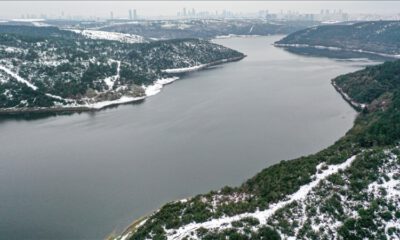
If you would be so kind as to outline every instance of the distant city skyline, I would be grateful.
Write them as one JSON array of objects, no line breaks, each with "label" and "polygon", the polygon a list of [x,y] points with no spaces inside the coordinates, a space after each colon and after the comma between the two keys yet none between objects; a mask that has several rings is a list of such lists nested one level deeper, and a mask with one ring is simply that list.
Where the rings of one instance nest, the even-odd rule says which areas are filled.
[{"label": "distant city skyline", "polygon": [[[255,13],[262,11],[267,11],[271,13],[292,12],[319,14],[321,10],[340,10],[347,13],[393,15],[400,15],[400,2],[392,1],[175,1],[68,1],[13,1],[2,1],[0,4],[0,19],[27,18],[31,17],[40,18],[94,18],[105,19],[116,18],[137,19],[139,16],[148,18],[164,16],[174,16],[193,14],[193,9],[197,12],[209,12],[213,13],[227,11],[238,14]],[[182,12],[186,10],[186,14]]]}]

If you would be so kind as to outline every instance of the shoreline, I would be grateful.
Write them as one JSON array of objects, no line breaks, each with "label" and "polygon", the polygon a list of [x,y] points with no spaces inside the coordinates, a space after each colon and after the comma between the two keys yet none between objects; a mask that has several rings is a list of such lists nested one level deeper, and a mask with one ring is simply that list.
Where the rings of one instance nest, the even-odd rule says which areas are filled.
[{"label": "shoreline", "polygon": [[[131,224],[126,227],[121,233],[113,237],[106,239],[109,240],[129,240],[130,237],[135,233],[137,229],[141,226],[153,215],[159,211],[159,209],[163,206],[156,208],[156,210],[152,211],[148,214],[142,216],[138,218],[133,220]],[[191,199],[193,197],[189,197],[185,198],[179,199],[171,202],[185,202]]]},{"label": "shoreline", "polygon": [[179,74],[177,73],[187,73],[201,70],[209,67],[218,65],[230,62],[233,62],[238,61],[246,57],[246,55],[242,55],[244,56],[230,58],[228,59],[223,59],[208,63],[204,64],[198,65],[191,67],[182,68],[168,69],[161,70],[162,72],[174,74],[173,73]]},{"label": "shoreline", "polygon": [[331,80],[331,83],[334,88],[342,97],[346,102],[358,112],[362,111],[362,110],[367,108],[367,104],[359,103],[350,98],[335,82],[334,80],[335,79]]},{"label": "shoreline", "polygon": [[[94,112],[106,109],[112,107],[134,103],[139,103],[145,101],[146,98],[150,97],[159,93],[164,86],[172,83],[180,78],[177,76],[173,76],[168,78],[159,79],[153,82],[153,84],[148,86],[144,87],[145,92],[146,92],[145,96],[134,97],[128,96],[123,96],[118,99],[110,101],[105,101],[97,102],[89,104],[85,104],[73,106],[63,106],[43,107],[21,108],[6,108],[0,109],[0,116],[10,116],[23,114],[52,113],[60,114],[65,113],[71,113]],[[242,55],[244,56],[230,58],[228,59],[223,59],[209,63],[185,68],[168,69],[162,70],[167,73],[174,74],[183,74],[202,70],[214,66],[226,63],[239,61],[246,57],[246,55]]]},{"label": "shoreline", "polygon": [[328,46],[317,45],[301,44],[291,44],[277,43],[272,44],[277,47],[287,48],[306,49],[306,48],[322,50],[326,50],[338,52],[339,51],[345,52],[349,52],[361,54],[368,54],[383,57],[395,59],[400,59],[400,54],[390,54],[378,52],[369,51],[361,49],[353,49],[343,48]]},{"label": "shoreline", "polygon": [[[115,237],[110,240],[128,240],[142,224],[144,224],[151,216],[157,212],[161,208],[157,208],[156,210],[149,214],[136,219],[128,226],[125,229],[125,230]],[[333,79],[332,78],[331,83],[334,88],[342,97],[346,102],[358,112],[362,111],[363,109],[367,108],[367,104],[363,104],[359,103],[356,102],[347,95],[341,88],[337,86]],[[172,202],[182,201],[186,201],[192,197],[188,197],[188,198],[179,199]],[[321,151],[324,150],[323,148]],[[354,128],[354,123],[353,126]]]}]

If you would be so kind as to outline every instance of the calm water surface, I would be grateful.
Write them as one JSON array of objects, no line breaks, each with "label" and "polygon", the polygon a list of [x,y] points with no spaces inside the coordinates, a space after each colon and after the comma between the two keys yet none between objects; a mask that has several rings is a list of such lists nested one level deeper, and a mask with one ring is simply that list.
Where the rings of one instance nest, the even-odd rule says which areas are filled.
[{"label": "calm water surface", "polygon": [[0,122],[0,236],[5,239],[102,239],[114,230],[119,231],[137,217],[150,212],[168,201],[219,188],[225,185],[238,185],[264,168],[283,159],[289,159],[316,152],[328,146],[343,135],[351,126],[356,114],[330,85],[330,79],[337,75],[360,69],[363,62],[342,62],[326,59],[296,56],[270,45],[280,37],[267,37],[220,39],[215,42],[238,50],[248,55],[244,60],[219,66],[209,70],[193,73],[167,87],[159,94],[148,99],[142,104],[126,105],[98,112],[52,117],[36,120],[4,120]]}]

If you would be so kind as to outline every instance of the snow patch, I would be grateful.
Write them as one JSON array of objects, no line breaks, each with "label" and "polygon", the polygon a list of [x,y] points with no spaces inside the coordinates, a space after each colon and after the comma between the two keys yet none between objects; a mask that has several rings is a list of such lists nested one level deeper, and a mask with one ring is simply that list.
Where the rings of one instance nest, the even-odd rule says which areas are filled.
[{"label": "snow patch", "polygon": [[47,27],[52,26],[48,24],[40,21],[38,22],[39,21],[35,21],[31,23],[33,24],[31,25],[33,25],[37,27]]},{"label": "snow patch", "polygon": [[78,106],[81,107],[86,107],[92,109],[96,109],[98,110],[103,108],[109,106],[115,105],[128,103],[137,101],[145,99],[145,96],[139,97],[122,96],[122,97],[116,100],[107,101],[103,101],[94,103],[90,103],[81,105]]},{"label": "snow patch", "polygon": [[168,240],[175,240],[184,238],[185,236],[189,236],[191,232],[195,231],[200,228],[213,229],[223,229],[230,226],[233,221],[238,221],[243,218],[247,217],[251,217],[259,219],[261,225],[265,225],[270,217],[278,210],[282,208],[295,201],[304,200],[311,190],[315,187],[324,179],[331,175],[336,173],[349,167],[356,158],[356,155],[354,155],[341,164],[328,166],[325,170],[320,169],[326,163],[322,163],[317,166],[317,172],[314,176],[315,180],[305,185],[301,186],[299,190],[293,194],[288,196],[284,200],[270,205],[268,209],[261,211],[257,211],[253,213],[245,213],[230,217],[223,217],[218,219],[214,219],[206,222],[200,223],[191,223],[178,229],[171,229],[167,231]]},{"label": "snow patch", "polygon": [[117,61],[117,60],[110,59],[109,62],[112,63],[116,62],[117,64],[117,71],[116,75],[109,77],[105,78],[104,81],[106,85],[107,85],[109,90],[112,90],[115,82],[117,80],[120,78],[120,73],[121,61]]},{"label": "snow patch", "polygon": [[120,33],[116,32],[111,32],[96,30],[88,30],[70,29],[66,29],[82,35],[88,38],[93,39],[98,39],[116,41],[127,43],[141,43],[146,42],[144,38],[141,36],[137,35]]},{"label": "snow patch", "polygon": [[13,72],[7,68],[3,66],[0,66],[0,70],[2,70],[13,77],[14,78],[19,82],[26,84],[27,86],[34,90],[37,90],[37,87],[28,81],[21,77],[17,74]]},{"label": "snow patch", "polygon": [[163,86],[171,83],[179,79],[179,77],[173,77],[169,78],[166,78],[160,79],[156,81],[155,81],[153,85],[145,86],[142,87],[146,90],[145,91],[146,96],[151,96],[155,95],[159,93],[163,87]]}]

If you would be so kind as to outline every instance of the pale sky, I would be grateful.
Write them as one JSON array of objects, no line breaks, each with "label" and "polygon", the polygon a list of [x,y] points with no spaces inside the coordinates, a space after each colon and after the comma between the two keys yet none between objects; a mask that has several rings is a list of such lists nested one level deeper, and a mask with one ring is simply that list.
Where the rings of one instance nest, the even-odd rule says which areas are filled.
[{"label": "pale sky", "polygon": [[85,17],[94,16],[102,18],[109,18],[111,10],[114,14],[114,17],[128,17],[128,9],[137,9],[139,15],[146,16],[174,15],[184,7],[190,9],[194,8],[198,11],[221,11],[225,9],[234,12],[256,12],[259,10],[269,10],[270,12],[291,11],[297,11],[305,13],[318,13],[322,9],[341,9],[346,12],[352,13],[391,14],[400,14],[400,1],[299,1],[214,1],[209,1],[0,1],[0,18],[5,19],[16,18],[20,18],[22,14],[34,14],[38,17],[42,14],[52,17],[60,16],[62,11],[67,16],[83,16]]}]

